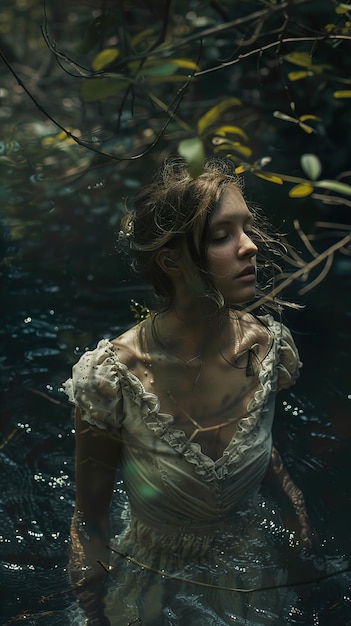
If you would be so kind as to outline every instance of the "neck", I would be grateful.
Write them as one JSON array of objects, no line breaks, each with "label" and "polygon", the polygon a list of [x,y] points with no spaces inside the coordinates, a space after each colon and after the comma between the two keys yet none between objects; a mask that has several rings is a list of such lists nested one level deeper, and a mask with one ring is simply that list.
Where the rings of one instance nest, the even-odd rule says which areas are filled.
[{"label": "neck", "polygon": [[189,362],[198,358],[218,351],[224,334],[229,327],[229,317],[227,311],[220,310],[211,302],[206,307],[203,303],[195,307],[173,306],[168,311],[156,315],[153,321],[155,341],[159,343],[171,354],[177,355]]}]

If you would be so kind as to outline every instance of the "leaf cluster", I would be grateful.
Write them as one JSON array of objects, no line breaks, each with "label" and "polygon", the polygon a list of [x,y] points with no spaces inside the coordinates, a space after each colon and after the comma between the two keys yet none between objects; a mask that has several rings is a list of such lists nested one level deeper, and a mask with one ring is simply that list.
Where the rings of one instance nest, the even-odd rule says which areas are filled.
[{"label": "leaf cluster", "polygon": [[[44,196],[49,194],[47,180],[55,188],[65,180],[68,188],[79,189],[94,179],[94,169],[111,180],[111,172],[133,166],[133,172],[144,172],[143,162],[148,154],[146,171],[166,156],[177,152],[186,159],[192,176],[200,174],[206,155],[217,154],[230,160],[236,172],[266,185],[279,187],[282,195],[297,203],[309,201],[317,206],[349,208],[350,191],[348,162],[351,127],[350,105],[351,85],[348,63],[351,34],[351,16],[349,5],[331,0],[290,0],[246,3],[224,0],[208,3],[174,0],[81,4],[71,3],[68,15],[66,2],[30,0],[25,6],[5,2],[2,14],[7,25],[0,36],[7,75],[5,81],[10,111],[23,110],[23,102],[30,100],[44,118],[40,133],[35,132],[31,139],[33,159],[27,137],[8,126],[8,144],[20,144],[20,150],[9,156],[7,148],[1,158],[3,167],[10,168],[12,180],[30,164],[35,180],[43,182]],[[11,35],[21,23],[27,44],[33,51],[24,58],[22,43]],[[11,95],[10,80],[16,80],[19,87],[17,99]]]}]

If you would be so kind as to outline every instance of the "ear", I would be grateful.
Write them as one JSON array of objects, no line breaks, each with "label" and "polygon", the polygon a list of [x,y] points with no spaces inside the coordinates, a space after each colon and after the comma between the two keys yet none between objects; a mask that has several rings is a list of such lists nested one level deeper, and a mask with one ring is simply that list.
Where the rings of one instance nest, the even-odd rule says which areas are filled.
[{"label": "ear", "polygon": [[178,251],[170,248],[163,248],[159,250],[156,256],[156,261],[159,266],[166,275],[173,276],[179,276],[182,272],[179,262]]}]

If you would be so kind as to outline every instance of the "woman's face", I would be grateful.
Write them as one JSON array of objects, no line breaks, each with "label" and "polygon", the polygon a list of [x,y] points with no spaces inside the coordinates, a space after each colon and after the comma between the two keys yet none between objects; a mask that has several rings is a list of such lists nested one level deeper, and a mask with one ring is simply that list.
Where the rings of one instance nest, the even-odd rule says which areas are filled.
[{"label": "woman's face", "polygon": [[239,189],[234,185],[227,185],[219,201],[210,218],[208,235],[207,266],[211,281],[222,294],[226,304],[243,304],[253,299],[256,293],[256,256],[258,249],[250,237],[253,222],[253,218]]}]

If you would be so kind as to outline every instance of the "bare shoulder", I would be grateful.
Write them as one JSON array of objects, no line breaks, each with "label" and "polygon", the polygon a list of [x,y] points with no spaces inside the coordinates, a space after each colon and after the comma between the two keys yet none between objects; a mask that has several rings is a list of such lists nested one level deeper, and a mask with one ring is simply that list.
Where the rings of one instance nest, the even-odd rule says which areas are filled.
[{"label": "bare shoulder", "polygon": [[233,323],[235,329],[235,323],[239,322],[240,330],[240,339],[239,341],[241,350],[250,349],[254,344],[259,350],[261,356],[266,354],[272,343],[272,336],[268,328],[265,323],[251,314],[244,311],[240,311]]},{"label": "bare shoulder", "polygon": [[260,336],[265,335],[266,337],[268,328],[264,321],[257,317],[251,314],[244,311],[239,311],[241,312],[237,312],[237,318],[239,321],[241,326],[245,329],[250,329],[254,334],[255,332]]},{"label": "bare shoulder", "polygon": [[143,349],[143,334],[144,336],[143,321],[129,329],[121,335],[111,341],[120,361],[127,366],[129,370],[134,370],[140,362],[143,357],[144,352]]}]

